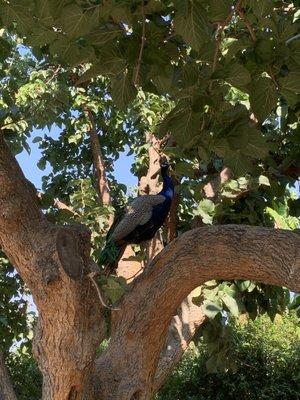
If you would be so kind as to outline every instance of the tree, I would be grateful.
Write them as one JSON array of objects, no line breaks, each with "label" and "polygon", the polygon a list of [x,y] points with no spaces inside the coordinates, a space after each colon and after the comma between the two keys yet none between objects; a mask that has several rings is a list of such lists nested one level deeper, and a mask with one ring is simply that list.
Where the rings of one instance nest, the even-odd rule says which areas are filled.
[{"label": "tree", "polygon": [[[299,11],[295,4],[278,1],[163,1],[61,1],[51,0],[21,2],[1,0],[0,16],[2,26],[0,42],[1,71],[0,200],[0,243],[2,251],[16,269],[34,298],[39,314],[34,336],[34,353],[43,375],[43,399],[150,399],[180,358],[196,330],[207,318],[219,323],[222,310],[233,313],[247,312],[251,316],[266,311],[272,316],[286,307],[288,291],[275,285],[299,291],[299,235],[288,230],[298,227],[299,201],[286,191],[299,177],[299,43],[297,33]],[[112,212],[125,202],[125,189],[115,181],[111,164],[127,146],[137,155],[133,169],[139,180],[140,193],[155,191],[158,183],[153,174],[160,150],[169,155],[175,163],[174,177],[178,183],[178,193],[162,240],[158,237],[129,260],[151,259],[140,275],[127,285],[121,277],[103,277],[96,263],[107,229],[112,222]],[[30,150],[27,139],[34,128],[51,128],[54,124],[61,129],[57,140],[49,134],[34,138],[44,153],[38,165],[42,170],[49,162],[53,170],[44,176],[41,194],[26,180],[13,155],[25,148]],[[95,286],[96,274],[100,274],[99,288],[116,307],[110,314],[100,305]],[[108,335],[110,340],[107,350],[97,357],[96,350]],[[133,278],[126,272],[122,274],[129,282]]]}]

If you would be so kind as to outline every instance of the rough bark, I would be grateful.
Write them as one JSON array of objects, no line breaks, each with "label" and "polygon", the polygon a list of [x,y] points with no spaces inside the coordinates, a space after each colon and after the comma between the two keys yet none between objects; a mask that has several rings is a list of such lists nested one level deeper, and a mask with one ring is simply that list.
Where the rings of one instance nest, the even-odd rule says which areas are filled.
[{"label": "rough bark", "polygon": [[220,226],[204,227],[187,232],[167,246],[151,263],[150,267],[134,282],[131,292],[125,297],[120,305],[121,310],[115,314],[111,340],[107,352],[99,358],[96,364],[95,378],[97,399],[106,400],[116,399],[121,400],[150,399],[153,392],[155,374],[160,353],[163,346],[170,322],[177,308],[192,289],[211,279],[223,279],[228,280],[239,279],[252,280],[275,285],[283,285],[294,291],[300,291],[300,236],[292,232],[256,227],[228,225]]},{"label": "rough bark", "polygon": [[171,323],[168,329],[168,333],[164,345],[160,354],[154,377],[152,388],[152,393],[153,395],[159,390],[175,367],[180,361],[182,356],[187,349],[190,343],[193,338],[197,328],[201,326],[207,319],[201,308],[192,302],[192,293],[183,301],[176,315],[172,318]]},{"label": "rough bark", "polygon": [[[56,227],[48,223],[38,206],[36,192],[26,179],[4,141],[3,135],[0,136],[0,246],[21,275],[26,284],[30,289],[39,312],[39,321],[35,330],[34,347],[36,357],[40,368],[43,374],[43,399],[52,400],[60,400],[81,399],[85,379],[89,372],[98,344],[105,334],[105,326],[95,292],[89,280],[84,276],[78,281],[71,280],[65,272],[65,267],[59,254],[58,247],[64,248],[64,243],[57,243],[58,231],[63,238],[61,230],[66,228]],[[72,235],[73,243],[68,242],[67,255],[71,251],[72,257],[68,264],[81,262],[83,266],[88,268],[89,260],[86,253],[86,246],[80,247],[85,243],[75,229]]]},{"label": "rough bark", "polygon": [[0,400],[17,400],[7,369],[4,361],[4,357],[3,354],[0,349]]}]

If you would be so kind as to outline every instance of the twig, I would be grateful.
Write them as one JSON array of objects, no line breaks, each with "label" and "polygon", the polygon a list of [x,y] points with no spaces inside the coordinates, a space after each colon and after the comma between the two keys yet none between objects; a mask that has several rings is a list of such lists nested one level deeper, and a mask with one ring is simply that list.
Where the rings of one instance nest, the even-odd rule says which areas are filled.
[{"label": "twig", "polygon": [[134,85],[137,86],[138,86],[139,82],[139,78],[141,65],[143,52],[146,39],[145,32],[146,28],[145,17],[144,4],[144,0],[142,0],[142,2],[141,7],[143,20],[142,25],[142,30],[141,45],[139,53],[138,62],[137,60],[136,72],[134,80]]},{"label": "twig", "polygon": [[[213,62],[212,69],[212,73],[215,72],[217,64],[218,59],[218,55],[221,43],[221,35],[225,28],[231,20],[233,15],[236,8],[240,6],[241,0],[237,3],[237,4],[235,8],[234,8],[223,22],[219,22],[217,27],[216,34],[216,45]],[[212,80],[209,85],[209,86],[208,90],[211,91],[213,83]]]},{"label": "twig", "polygon": [[254,43],[257,41],[257,38],[255,33],[249,21],[246,19],[244,11],[241,6],[241,2],[242,4],[241,0],[237,5],[236,7],[236,11],[237,11],[240,17],[244,22],[250,34],[251,38]]},{"label": "twig", "polygon": [[144,268],[140,268],[138,271],[131,276],[127,278],[126,277],[126,281],[128,281],[136,277],[140,272],[144,270]]},{"label": "twig", "polygon": [[55,71],[54,71],[52,76],[46,81],[46,84],[49,84],[58,74],[61,68],[61,66],[58,66]]},{"label": "twig", "polygon": [[116,311],[121,309],[119,308],[117,308],[107,305],[104,300],[98,285],[95,279],[95,272],[92,272],[88,274],[88,276],[96,290],[101,304],[102,304],[103,307]]},{"label": "twig", "polygon": [[61,210],[66,210],[70,212],[74,215],[79,217],[82,216],[71,207],[69,206],[57,199],[55,199],[54,204],[54,206]]}]

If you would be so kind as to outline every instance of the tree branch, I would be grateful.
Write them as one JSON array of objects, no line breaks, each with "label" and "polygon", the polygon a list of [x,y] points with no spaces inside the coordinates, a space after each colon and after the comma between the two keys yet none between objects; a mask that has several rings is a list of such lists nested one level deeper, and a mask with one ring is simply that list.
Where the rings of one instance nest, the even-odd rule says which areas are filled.
[{"label": "tree branch", "polygon": [[250,34],[251,38],[254,44],[257,40],[257,38],[255,33],[253,29],[251,24],[250,23],[247,19],[245,15],[245,13],[242,7],[241,0],[238,5],[237,4],[236,9],[240,17],[244,22]]},{"label": "tree branch", "polygon": [[152,389],[153,396],[161,387],[165,382],[174,368],[180,361],[182,356],[187,349],[190,343],[193,338],[197,328],[203,324],[207,319],[199,306],[193,304],[192,299],[193,295],[191,294],[183,301],[178,311],[177,315],[174,316],[169,327],[167,337],[159,358]]},{"label": "tree branch", "polygon": [[96,388],[97,395],[103,400],[131,400],[135,399],[144,400],[151,398],[155,372],[171,319],[183,299],[196,287],[212,279],[223,279],[228,280],[239,279],[252,280],[275,285],[285,286],[294,291],[300,291],[300,236],[292,232],[258,227],[228,225],[199,228],[188,232],[176,239],[157,256],[143,274],[134,282],[131,290],[120,304],[121,310],[114,315],[113,332],[107,352],[97,360],[96,373],[100,381]]},{"label": "tree branch", "polygon": [[134,81],[134,85],[137,86],[138,86],[139,82],[140,72],[142,60],[143,52],[146,40],[146,24],[145,17],[144,4],[144,0],[142,0],[141,8],[142,14],[142,29],[141,44],[138,59],[137,63],[135,76]]},{"label": "tree branch", "polygon": [[0,349],[0,400],[17,400],[9,375],[7,369],[5,365],[3,353],[2,353]]},{"label": "tree branch", "polygon": [[90,110],[86,110],[86,114],[89,120],[90,125],[90,129],[89,134],[90,134],[93,163],[97,178],[97,187],[99,195],[100,200],[103,205],[110,205],[111,201],[110,192],[105,170],[105,166],[97,132],[94,117]]},{"label": "tree branch", "polygon": [[[85,382],[89,375],[97,347],[106,334],[105,322],[99,304],[97,294],[86,274],[89,270],[90,241],[86,231],[76,226],[64,227],[54,226],[48,222],[39,208],[35,188],[28,183],[15,159],[11,154],[2,134],[0,137],[0,246],[18,271],[31,291],[39,313],[39,318],[34,337],[34,353],[43,374],[43,400],[81,399]],[[79,279],[75,280],[69,278],[75,272],[80,274]]]},{"label": "tree branch", "polygon": [[5,253],[16,266],[23,265],[23,279],[28,277],[29,282],[33,270],[27,266],[32,265],[33,249],[45,242],[44,232],[48,229],[49,225],[44,216],[39,208],[37,195],[33,187],[26,179],[15,159],[11,154],[9,149],[4,140],[3,134],[0,134],[0,185],[1,189],[0,194],[0,244]]}]

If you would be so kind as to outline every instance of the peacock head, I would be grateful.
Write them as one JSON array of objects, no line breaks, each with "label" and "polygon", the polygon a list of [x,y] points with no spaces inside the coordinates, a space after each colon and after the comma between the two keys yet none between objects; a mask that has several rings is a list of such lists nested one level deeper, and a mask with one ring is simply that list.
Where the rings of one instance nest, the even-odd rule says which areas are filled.
[{"label": "peacock head", "polygon": [[161,170],[164,171],[168,170],[170,166],[170,163],[166,156],[161,156],[159,161]]}]

